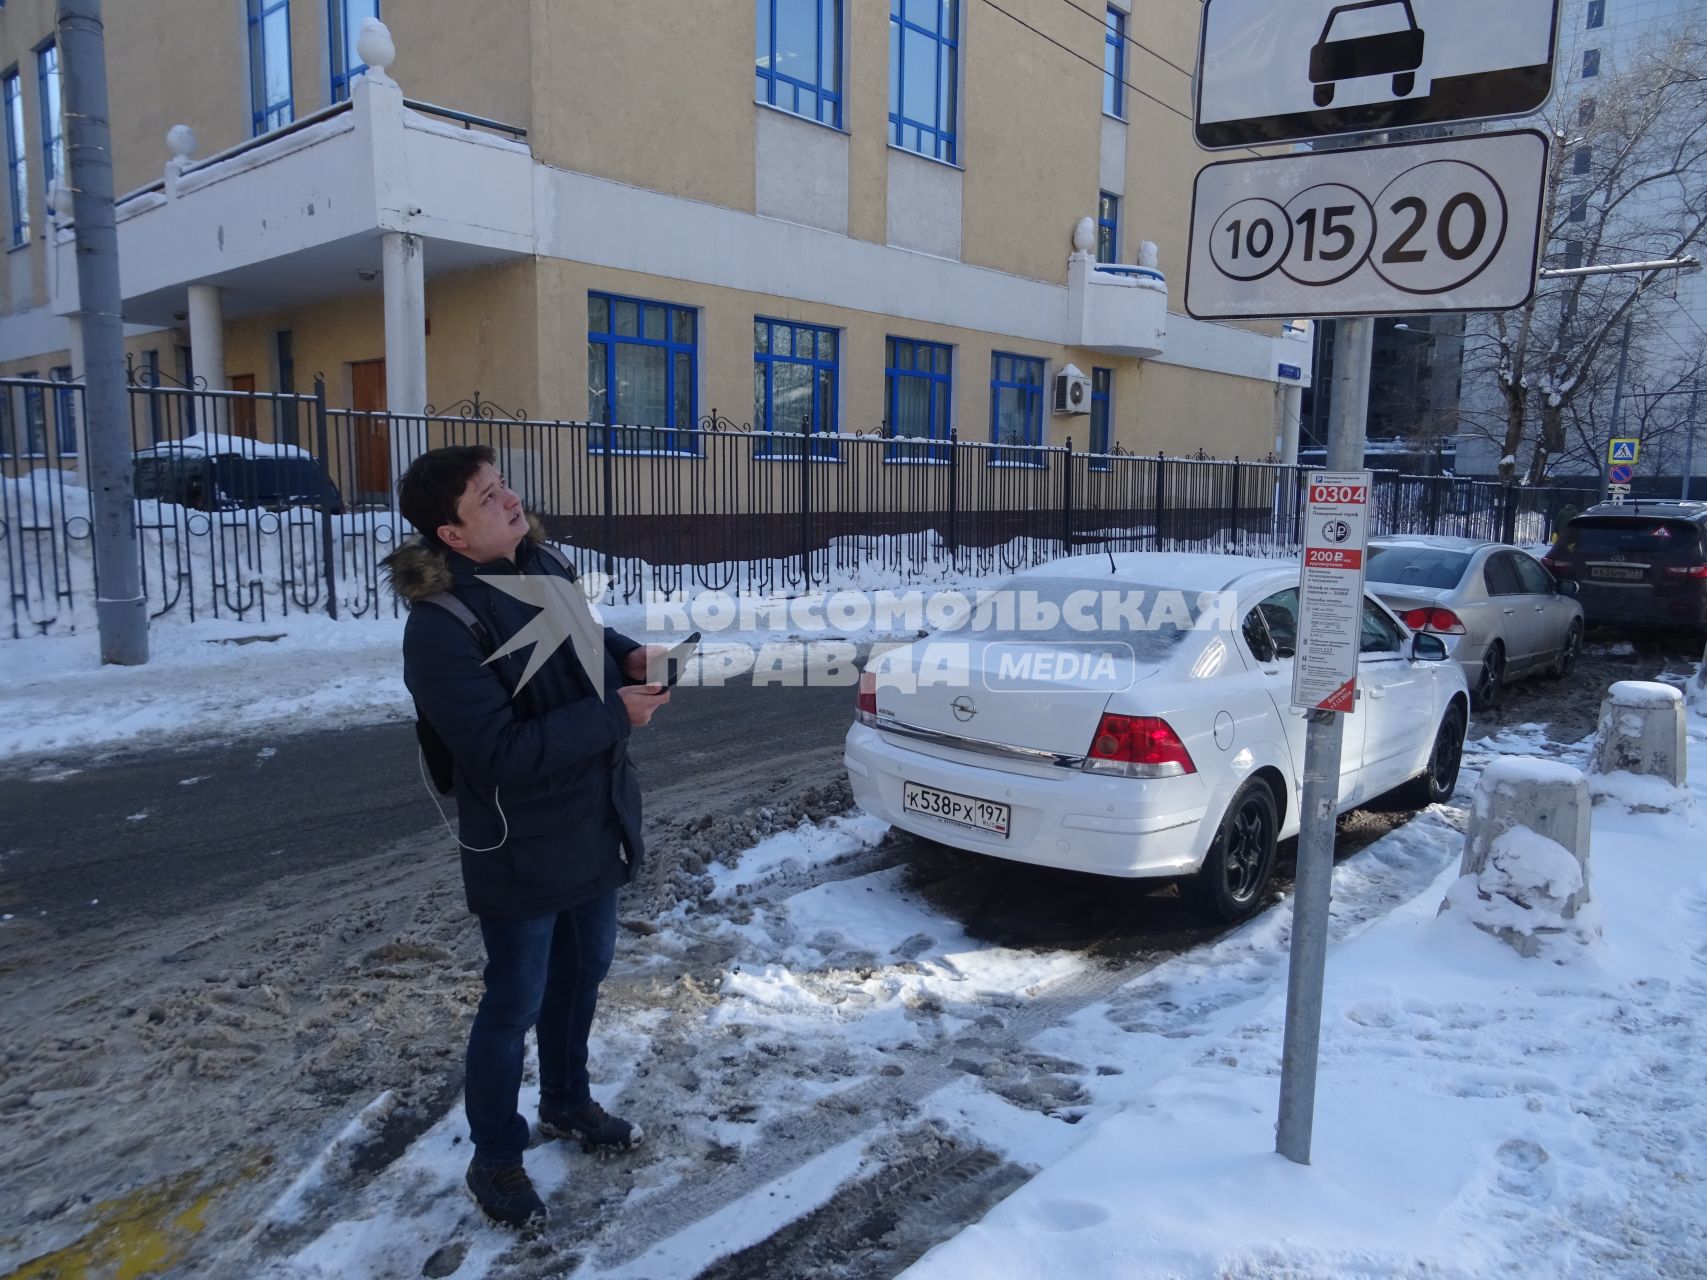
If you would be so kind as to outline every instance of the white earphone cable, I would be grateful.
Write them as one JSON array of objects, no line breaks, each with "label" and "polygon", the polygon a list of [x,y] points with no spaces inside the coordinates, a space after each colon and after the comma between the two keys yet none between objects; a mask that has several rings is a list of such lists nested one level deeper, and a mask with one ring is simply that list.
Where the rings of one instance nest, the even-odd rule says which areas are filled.
[{"label": "white earphone cable", "polygon": [[503,833],[498,844],[483,848],[468,845],[462,842],[457,832],[452,826],[439,800],[436,790],[428,775],[423,751],[418,748],[418,766],[423,783],[446,829],[463,849],[471,852],[482,853],[495,851],[503,847],[508,838],[507,817],[502,809],[499,799],[500,788],[494,785],[493,802],[501,821]]}]

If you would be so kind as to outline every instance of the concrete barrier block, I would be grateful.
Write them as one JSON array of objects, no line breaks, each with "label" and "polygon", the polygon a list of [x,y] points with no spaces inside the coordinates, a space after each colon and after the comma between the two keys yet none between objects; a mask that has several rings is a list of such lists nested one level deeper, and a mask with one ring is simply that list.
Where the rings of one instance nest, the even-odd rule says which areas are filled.
[{"label": "concrete barrier block", "polygon": [[1463,911],[1474,925],[1506,942],[1524,956],[1538,956],[1547,937],[1568,935],[1585,942],[1599,933],[1581,912],[1590,899],[1589,868],[1591,798],[1587,779],[1577,769],[1556,762],[1510,757],[1493,763],[1483,773],[1475,792],[1458,879],[1448,891],[1440,911]]},{"label": "concrete barrier block", "polygon": [[1611,685],[1601,705],[1599,723],[1592,753],[1592,771],[1600,775],[1621,772],[1661,778],[1676,788],[1684,785],[1687,773],[1686,716],[1682,693],[1670,685],[1647,681],[1620,681]]}]

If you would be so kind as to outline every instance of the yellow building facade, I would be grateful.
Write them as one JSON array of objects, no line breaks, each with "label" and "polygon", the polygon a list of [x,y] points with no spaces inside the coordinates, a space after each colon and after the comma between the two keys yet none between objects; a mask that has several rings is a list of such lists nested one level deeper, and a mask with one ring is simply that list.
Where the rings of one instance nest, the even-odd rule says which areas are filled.
[{"label": "yellow building facade", "polygon": [[[412,414],[479,396],[532,418],[607,421],[653,428],[658,449],[712,414],[763,430],[882,434],[1126,451],[1261,456],[1275,449],[1310,349],[1302,330],[1203,323],[1181,314],[1192,182],[1205,157],[1191,143],[1189,90],[1201,9],[1197,1],[979,0],[309,0],[108,0],[106,31],[127,349],[135,366],[217,387],[306,392],[322,374],[329,404]],[[52,0],[9,0],[0,11],[8,155],[9,248],[0,282],[0,375],[80,376],[73,227],[68,224]]]}]

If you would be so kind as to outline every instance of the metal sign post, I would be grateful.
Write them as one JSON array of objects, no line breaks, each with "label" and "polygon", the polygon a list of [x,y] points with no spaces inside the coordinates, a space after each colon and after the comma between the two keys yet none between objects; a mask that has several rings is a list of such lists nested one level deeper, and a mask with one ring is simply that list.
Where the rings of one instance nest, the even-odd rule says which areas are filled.
[{"label": "metal sign post", "polygon": [[[1295,660],[1294,701],[1310,707],[1306,737],[1276,1151],[1297,1163],[1309,1164],[1311,1143],[1345,717],[1355,709],[1355,678],[1363,593],[1363,568],[1369,495],[1369,473],[1359,470],[1363,458],[1374,321],[1362,317],[1339,322],[1327,462],[1337,475],[1311,475],[1310,538],[1318,550],[1317,565],[1307,560],[1301,572],[1299,651]],[[1312,698],[1326,682],[1335,681],[1349,661],[1351,677],[1333,684],[1326,697]]]}]

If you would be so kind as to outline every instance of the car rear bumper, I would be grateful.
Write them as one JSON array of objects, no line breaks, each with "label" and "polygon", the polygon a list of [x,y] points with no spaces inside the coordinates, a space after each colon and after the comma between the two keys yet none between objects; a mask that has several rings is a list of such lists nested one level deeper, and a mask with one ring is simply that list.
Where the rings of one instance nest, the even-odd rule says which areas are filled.
[{"label": "car rear bumper", "polygon": [[1611,625],[1647,629],[1665,629],[1678,628],[1707,629],[1707,587],[1697,586],[1662,596],[1645,584],[1625,588],[1598,586],[1583,581],[1579,586],[1578,600],[1582,604],[1586,622],[1591,625]]},{"label": "car rear bumper", "polygon": [[[958,848],[1005,859],[1117,877],[1171,877],[1196,870],[1208,842],[1203,825],[1208,794],[1199,775],[1160,779],[1117,778],[1063,770],[1059,778],[1044,778],[954,762],[896,744],[868,726],[854,724],[847,735],[844,759],[855,801],[863,810],[905,831]],[[1012,807],[1007,837],[903,809],[902,788],[906,781]]]}]

